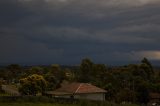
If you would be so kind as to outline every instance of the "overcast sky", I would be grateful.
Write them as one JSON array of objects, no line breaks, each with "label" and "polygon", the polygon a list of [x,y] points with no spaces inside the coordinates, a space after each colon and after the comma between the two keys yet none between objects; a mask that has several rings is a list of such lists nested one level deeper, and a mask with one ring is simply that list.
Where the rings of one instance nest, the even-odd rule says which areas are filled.
[{"label": "overcast sky", "polygon": [[160,60],[160,0],[0,0],[0,63],[3,64],[7,63],[30,64],[50,64],[54,63],[61,64],[69,64],[74,65],[80,63],[82,59],[87,57],[92,59],[96,63],[102,63],[111,65],[115,65],[127,64],[131,63],[135,61],[140,61],[143,57],[147,57],[152,62]]}]

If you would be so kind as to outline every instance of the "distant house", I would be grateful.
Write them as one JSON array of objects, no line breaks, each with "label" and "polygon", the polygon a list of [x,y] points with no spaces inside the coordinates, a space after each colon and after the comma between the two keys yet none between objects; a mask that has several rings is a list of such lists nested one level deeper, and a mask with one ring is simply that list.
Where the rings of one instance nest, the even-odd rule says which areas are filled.
[{"label": "distant house", "polygon": [[13,96],[20,96],[21,95],[18,90],[15,86],[7,85],[3,85],[1,86],[2,88],[1,89],[7,93]]},{"label": "distant house", "polygon": [[50,91],[46,92],[46,94],[51,95],[53,96],[51,97],[64,98],[69,98],[80,99],[93,100],[104,101],[105,99],[105,95],[106,91],[93,85],[86,83],[70,83],[72,84],[68,84],[64,85],[60,88],[54,91]]}]

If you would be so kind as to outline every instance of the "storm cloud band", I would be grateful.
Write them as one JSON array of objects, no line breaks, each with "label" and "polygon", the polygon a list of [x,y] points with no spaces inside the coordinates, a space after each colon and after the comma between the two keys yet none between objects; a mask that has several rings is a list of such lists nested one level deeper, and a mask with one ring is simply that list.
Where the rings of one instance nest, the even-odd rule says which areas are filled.
[{"label": "storm cloud band", "polygon": [[91,0],[41,0],[1,0],[0,3],[0,51],[0,63],[45,63],[74,64],[78,64],[82,58],[87,57],[93,58],[97,62],[111,64],[124,62],[135,61],[139,60],[145,56],[152,60],[160,60],[159,56],[160,24],[160,14],[159,10],[160,0]]}]

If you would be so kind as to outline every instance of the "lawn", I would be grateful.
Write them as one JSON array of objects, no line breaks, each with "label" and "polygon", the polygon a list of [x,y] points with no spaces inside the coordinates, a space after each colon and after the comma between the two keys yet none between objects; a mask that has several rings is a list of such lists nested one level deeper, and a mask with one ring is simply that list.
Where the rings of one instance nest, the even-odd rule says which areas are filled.
[{"label": "lawn", "polygon": [[100,105],[96,105],[92,104],[93,105],[89,104],[63,104],[49,103],[0,103],[0,106],[137,106],[139,105],[127,104],[124,105],[120,104],[122,105],[114,104]]},{"label": "lawn", "polygon": [[7,96],[3,95],[5,96],[0,96],[0,106],[139,106],[137,105],[128,103],[124,104],[118,104],[111,102],[104,101],[106,102],[90,101],[83,100],[77,101],[66,101],[66,99],[55,99],[42,96],[29,96],[19,97],[15,97],[15,98],[11,96],[12,97],[10,97],[6,95]]},{"label": "lawn", "polygon": [[0,106],[77,106],[79,105],[66,104],[58,104],[44,103],[0,103]]}]

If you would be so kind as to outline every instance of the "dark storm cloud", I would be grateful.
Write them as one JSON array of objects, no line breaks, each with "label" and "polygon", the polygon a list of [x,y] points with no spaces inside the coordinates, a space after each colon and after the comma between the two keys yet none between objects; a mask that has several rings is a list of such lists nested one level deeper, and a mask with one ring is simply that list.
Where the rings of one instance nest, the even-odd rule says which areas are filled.
[{"label": "dark storm cloud", "polygon": [[112,0],[84,0],[86,1],[78,0],[7,0],[1,0],[0,3],[0,23],[1,21],[0,30],[0,47],[1,51],[0,56],[1,63],[13,62],[22,63],[52,63],[71,64],[75,64],[79,63],[82,58],[87,57],[92,57],[96,62],[111,63],[118,61],[127,61],[136,60],[145,56],[149,57],[151,59],[155,60],[159,59],[158,57],[153,55],[159,53],[159,46],[158,48],[160,37],[159,38],[160,30],[160,24],[159,17],[160,19],[159,11],[160,7],[159,6],[160,2],[157,0]]}]

